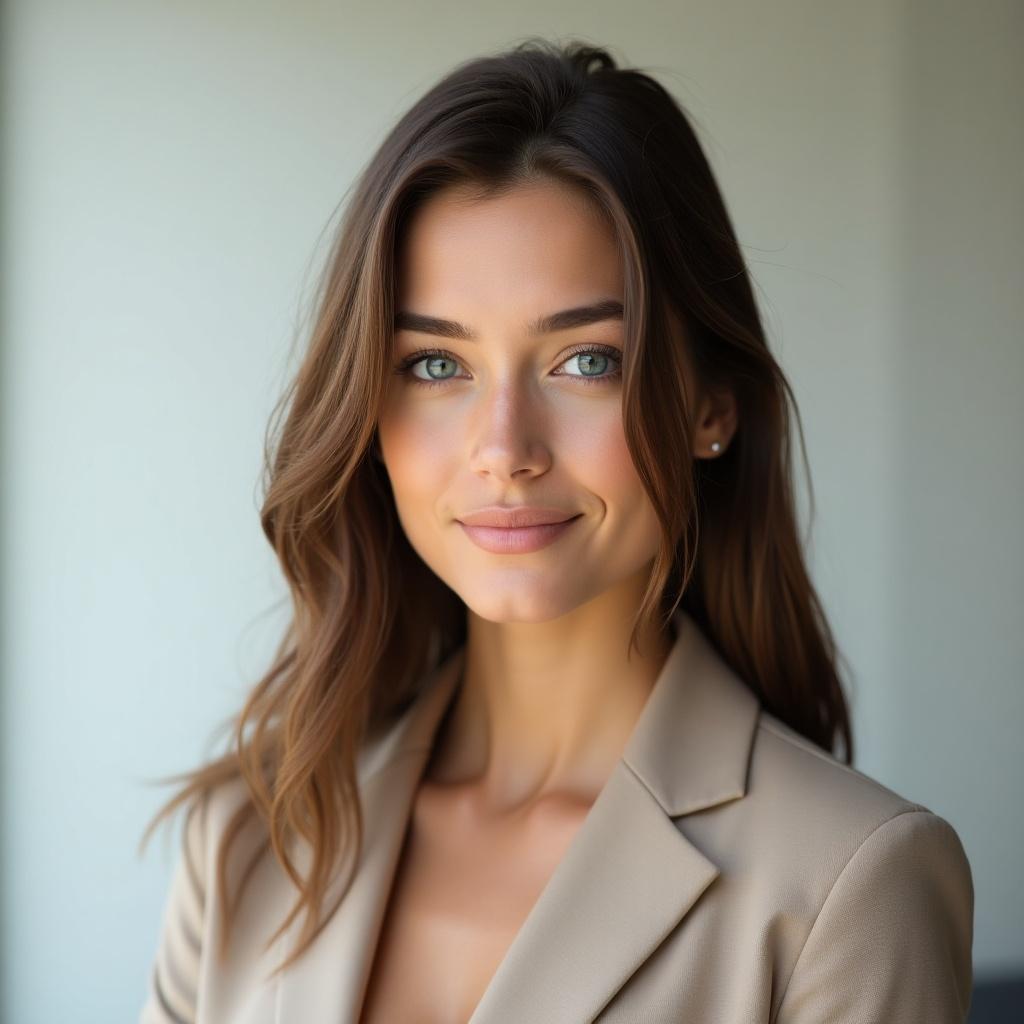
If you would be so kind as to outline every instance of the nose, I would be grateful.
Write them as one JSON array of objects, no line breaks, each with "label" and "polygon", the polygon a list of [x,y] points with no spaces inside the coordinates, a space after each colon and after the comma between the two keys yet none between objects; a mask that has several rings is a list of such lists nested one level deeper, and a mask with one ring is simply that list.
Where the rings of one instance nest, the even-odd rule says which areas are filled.
[{"label": "nose", "polygon": [[495,387],[489,394],[481,396],[478,407],[474,412],[470,429],[470,467],[473,472],[503,480],[539,475],[549,468],[551,461],[550,447],[544,439],[545,417],[524,388],[518,387],[511,381]]}]

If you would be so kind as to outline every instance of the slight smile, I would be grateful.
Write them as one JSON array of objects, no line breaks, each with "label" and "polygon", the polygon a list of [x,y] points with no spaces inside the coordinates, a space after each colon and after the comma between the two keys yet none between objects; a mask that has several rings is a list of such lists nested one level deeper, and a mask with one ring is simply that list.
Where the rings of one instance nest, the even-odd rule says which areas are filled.
[{"label": "slight smile", "polygon": [[[456,520],[470,540],[483,550],[497,554],[518,554],[534,552],[548,546],[570,529],[572,524],[582,517],[582,512],[558,520],[558,513],[545,513],[541,510],[506,510],[492,509],[472,514]],[[556,520],[538,522],[528,525],[497,525],[522,520],[539,519]]]}]

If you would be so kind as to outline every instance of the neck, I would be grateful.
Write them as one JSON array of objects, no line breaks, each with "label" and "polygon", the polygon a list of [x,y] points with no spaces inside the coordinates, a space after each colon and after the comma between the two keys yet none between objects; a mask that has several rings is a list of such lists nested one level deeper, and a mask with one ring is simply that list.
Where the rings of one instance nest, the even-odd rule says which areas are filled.
[{"label": "neck", "polygon": [[640,649],[627,660],[630,631],[639,596],[635,582],[628,590],[606,594],[560,618],[539,623],[490,622],[469,611],[462,683],[439,728],[424,779],[430,785],[457,787],[472,795],[479,809],[497,815],[529,807],[547,798],[571,798],[590,806],[617,763],[675,640],[670,629],[637,637]]}]

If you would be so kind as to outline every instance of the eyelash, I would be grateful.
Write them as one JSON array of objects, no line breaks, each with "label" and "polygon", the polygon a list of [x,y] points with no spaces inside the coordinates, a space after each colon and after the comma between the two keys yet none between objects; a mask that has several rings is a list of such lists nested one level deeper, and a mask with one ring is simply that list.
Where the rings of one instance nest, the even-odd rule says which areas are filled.
[{"label": "eyelash", "polygon": [[[440,349],[423,349],[410,354],[395,369],[394,373],[408,377],[415,384],[431,388],[448,384],[459,378],[452,378],[437,380],[425,380],[411,374],[412,367],[426,358],[443,358],[458,362],[457,358],[450,352]],[[586,353],[597,353],[611,357],[620,364],[616,370],[598,377],[588,377],[581,375],[559,375],[582,381],[586,385],[602,384],[619,378],[622,373],[621,363],[622,359],[621,351],[614,347],[597,344],[578,345],[570,350],[563,363],[578,355]]]}]

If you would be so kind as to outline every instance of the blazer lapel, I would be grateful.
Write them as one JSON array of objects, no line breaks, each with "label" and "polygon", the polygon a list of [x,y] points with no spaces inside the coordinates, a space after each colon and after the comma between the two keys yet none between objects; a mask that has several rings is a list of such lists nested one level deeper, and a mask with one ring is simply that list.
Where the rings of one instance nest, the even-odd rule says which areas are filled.
[{"label": "blazer lapel", "polygon": [[[591,1021],[684,917],[718,875],[720,869],[683,835],[672,819],[745,795],[749,756],[760,708],[756,696],[734,675],[684,609],[674,615],[676,639],[620,759],[509,948],[468,1023],[505,1024],[511,1020],[577,1024]],[[435,671],[423,693],[380,741],[362,753],[359,770],[366,820],[366,838],[357,873],[342,905],[304,955],[279,980],[277,1024],[307,1019],[357,1020],[414,799],[438,725],[460,682],[464,650],[460,649]],[[298,851],[303,871],[309,850]],[[337,890],[331,890],[327,907],[333,906]]]},{"label": "blazer lapel", "polygon": [[757,699],[711,647],[691,617],[680,608],[673,617],[677,638],[638,720],[623,755],[514,940],[470,1020],[470,1024],[504,1024],[510,1020],[549,1024],[584,1024],[591,1021],[678,924],[720,873],[718,867],[684,836],[671,819],[743,796],[751,747],[760,708]]},{"label": "blazer lapel", "polygon": [[528,1021],[547,1024],[580,1024],[594,1020],[600,1010],[671,931],[717,875],[719,870],[680,834],[636,775],[620,760],[512,944],[470,1020],[470,1024],[502,1024],[509,1021]]}]

